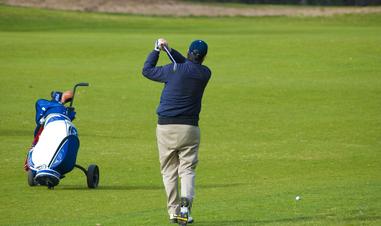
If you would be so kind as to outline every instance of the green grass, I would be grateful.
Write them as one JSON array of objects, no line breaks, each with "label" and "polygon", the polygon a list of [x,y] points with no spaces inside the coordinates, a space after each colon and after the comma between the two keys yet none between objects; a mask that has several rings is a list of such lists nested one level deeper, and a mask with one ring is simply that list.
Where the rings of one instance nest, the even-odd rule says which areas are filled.
[{"label": "green grass", "polygon": [[[201,38],[208,42],[210,50],[206,63],[214,74],[204,94],[201,122],[202,141],[200,151],[200,162],[197,171],[197,186],[193,214],[197,225],[213,226],[230,225],[381,225],[381,14],[307,18],[301,17],[212,18],[197,17],[181,18],[135,16],[54,11],[0,6],[0,143],[0,204],[0,225],[142,225],[167,225],[164,189],[162,185],[155,139],[156,109],[162,85],[148,80],[141,76],[142,65],[156,38],[165,37],[173,47],[184,53],[192,39]],[[51,90],[66,90],[78,82],[89,82],[92,87],[80,89],[75,102],[78,117],[75,122],[80,134],[81,144],[77,162],[84,165],[97,162],[101,170],[100,189],[87,190],[84,176],[77,170],[70,172],[53,191],[42,187],[28,187],[22,165],[34,130],[34,103],[37,98],[48,97]],[[167,57],[161,57],[160,64],[168,63]],[[302,195],[302,201],[295,202],[295,195]]]}]

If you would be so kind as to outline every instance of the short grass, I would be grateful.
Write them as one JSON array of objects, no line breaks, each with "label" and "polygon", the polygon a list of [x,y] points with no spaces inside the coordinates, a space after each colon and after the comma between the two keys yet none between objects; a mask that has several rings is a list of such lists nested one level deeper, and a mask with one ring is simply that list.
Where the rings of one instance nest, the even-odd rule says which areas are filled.
[{"label": "short grass", "polygon": [[[201,118],[202,140],[193,215],[197,225],[381,225],[381,15],[354,15],[327,17],[186,18],[154,17],[66,12],[0,6],[0,147],[0,225],[167,225],[165,196],[161,179],[155,140],[156,109],[162,85],[148,80],[141,76],[142,65],[156,38],[165,37],[173,47],[184,53],[192,40],[198,38],[206,40],[211,50],[205,63],[213,70],[213,76],[205,93]],[[37,98],[48,97],[51,90],[66,90],[78,82],[89,82],[92,87],[80,89],[75,101],[78,117],[75,122],[79,130],[81,145],[77,162],[84,165],[97,162],[101,170],[100,188],[93,190],[87,189],[84,176],[77,170],[70,172],[54,190],[28,186],[22,167],[26,152],[31,142],[34,125],[34,103]],[[169,62],[163,54],[160,64]],[[295,202],[296,195],[301,195],[302,200]]]}]

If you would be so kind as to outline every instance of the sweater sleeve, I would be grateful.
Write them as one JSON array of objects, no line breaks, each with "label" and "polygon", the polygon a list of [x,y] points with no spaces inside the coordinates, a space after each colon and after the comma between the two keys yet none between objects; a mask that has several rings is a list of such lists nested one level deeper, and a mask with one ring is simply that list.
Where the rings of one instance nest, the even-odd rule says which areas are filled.
[{"label": "sweater sleeve", "polygon": [[165,68],[161,66],[157,67],[156,66],[157,63],[159,58],[159,52],[155,51],[152,51],[148,56],[144,64],[143,71],[142,69],[142,74],[147,78],[154,81],[162,82],[166,82],[167,78],[167,73],[165,72]]}]

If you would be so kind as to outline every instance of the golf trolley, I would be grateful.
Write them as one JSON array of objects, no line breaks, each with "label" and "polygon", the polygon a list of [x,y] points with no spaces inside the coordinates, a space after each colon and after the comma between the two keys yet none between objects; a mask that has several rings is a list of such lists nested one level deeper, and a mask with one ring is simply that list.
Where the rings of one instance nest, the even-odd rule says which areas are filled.
[{"label": "golf trolley", "polygon": [[[58,185],[60,180],[65,177],[65,174],[73,170],[74,167],[79,169],[86,175],[88,188],[97,188],[99,181],[99,167],[92,163],[87,169],[75,163],[80,144],[78,136],[77,130],[72,121],[75,115],[73,104],[75,93],[78,86],[89,86],[89,83],[77,83],[73,89],[69,107],[64,106],[64,104],[57,101],[50,101],[41,99],[36,102],[36,123],[42,126],[36,128],[40,131],[35,136],[35,141],[33,146],[30,150],[27,157],[28,183],[31,186],[41,185],[46,186],[51,189]],[[52,91],[52,99],[54,93]]]}]

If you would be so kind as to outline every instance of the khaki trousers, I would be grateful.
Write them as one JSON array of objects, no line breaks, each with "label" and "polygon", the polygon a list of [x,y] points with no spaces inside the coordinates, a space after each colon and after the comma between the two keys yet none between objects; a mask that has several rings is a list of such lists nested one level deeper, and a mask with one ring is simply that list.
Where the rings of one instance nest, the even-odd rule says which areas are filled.
[{"label": "khaki trousers", "polygon": [[178,214],[179,209],[178,179],[180,176],[181,186],[181,197],[185,197],[193,201],[195,185],[195,170],[198,160],[198,151],[200,140],[200,130],[197,126],[174,124],[170,124],[168,125],[157,125],[156,131],[160,162],[160,168],[167,196],[167,206],[169,214]]}]

